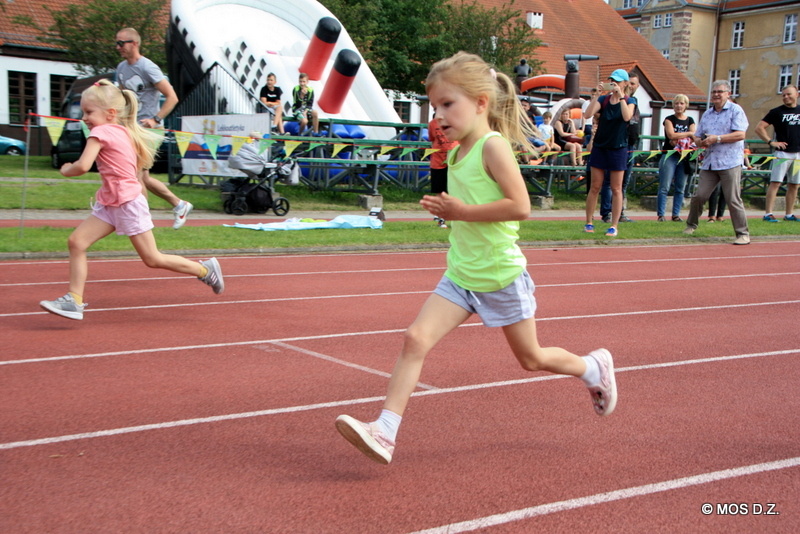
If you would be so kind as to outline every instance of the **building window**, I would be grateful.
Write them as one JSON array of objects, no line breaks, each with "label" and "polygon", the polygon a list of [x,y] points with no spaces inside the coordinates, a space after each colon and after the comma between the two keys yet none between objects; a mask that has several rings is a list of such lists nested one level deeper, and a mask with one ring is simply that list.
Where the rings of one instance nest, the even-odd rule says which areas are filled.
[{"label": "building window", "polygon": [[633,4],[633,0],[624,0],[623,5],[623,9],[627,9],[631,8]]},{"label": "building window", "polygon": [[792,84],[792,75],[793,65],[782,65],[780,67],[778,83],[777,93],[780,94],[783,88],[787,86]]},{"label": "building window", "polygon": [[668,49],[662,49],[661,51],[662,55],[665,59],[669,60],[670,56],[670,50]]},{"label": "building window", "polygon": [[662,16],[661,14],[655,14],[653,18],[653,28],[661,28]]},{"label": "building window", "polygon": [[731,47],[735,49],[742,48],[743,46],[743,42],[745,26],[745,21],[734,22],[733,28],[732,41]]},{"label": "building window", "polygon": [[411,112],[411,106],[412,102],[410,101],[394,100],[393,107],[400,117],[402,121],[407,123],[410,122]]},{"label": "building window", "polygon": [[797,39],[798,14],[790,14],[785,17],[784,34],[783,43],[792,43],[796,41]]},{"label": "building window", "polygon": [[664,15],[664,27],[671,27],[672,25],[672,21],[673,15],[672,13],[668,13]]},{"label": "building window", "polygon": [[728,80],[730,87],[731,92],[730,94],[735,97],[739,96],[740,83],[741,77],[741,70],[729,70],[729,76]]},{"label": "building window", "polygon": [[71,76],[50,75],[50,115],[58,117],[60,116],[62,103],[76,77]]},{"label": "building window", "polygon": [[9,124],[23,124],[28,111],[36,112],[36,73],[31,73],[8,71]]},{"label": "building window", "polygon": [[637,0],[637,7],[641,7],[643,5],[644,1],[645,0]]}]

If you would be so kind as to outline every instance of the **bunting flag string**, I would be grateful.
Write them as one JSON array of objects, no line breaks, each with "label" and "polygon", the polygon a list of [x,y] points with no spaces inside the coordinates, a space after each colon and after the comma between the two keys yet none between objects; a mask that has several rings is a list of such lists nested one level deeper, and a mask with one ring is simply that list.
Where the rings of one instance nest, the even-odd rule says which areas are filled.
[{"label": "bunting flag string", "polygon": [[[389,142],[378,142],[370,143],[363,140],[356,142],[311,139],[304,141],[276,138],[262,139],[240,136],[214,134],[163,129],[151,129],[163,137],[168,131],[174,135],[180,155],[184,157],[192,140],[196,136],[204,140],[207,149],[213,158],[217,159],[217,151],[223,139],[230,139],[232,148],[231,155],[235,155],[245,143],[257,140],[259,144],[259,155],[274,143],[282,141],[286,158],[292,155],[303,143],[308,143],[308,151],[324,146],[331,146],[331,157],[335,157],[344,150],[349,148],[355,153],[368,149],[377,150],[380,155],[384,155],[394,150],[400,150],[400,157],[404,157],[414,152],[421,151],[420,160],[428,158],[440,149],[420,147],[395,146]],[[57,143],[67,122],[78,121],[84,136],[89,137],[89,130],[83,120],[42,115],[33,113],[28,116],[38,117],[46,128],[53,145]],[[777,158],[772,155],[757,155],[749,154],[744,157],[752,167],[761,169],[773,160],[780,163],[790,160],[790,158]],[[706,149],[680,150],[680,162],[688,157],[690,161],[695,161]],[[643,150],[639,151],[631,151],[631,162],[639,155],[647,154],[645,162],[662,153],[662,150]],[[543,159],[551,156],[562,157],[568,156],[570,152],[547,151],[538,155]],[[800,160],[792,160],[792,172],[797,172],[800,167]],[[675,153],[675,150],[670,150],[663,154],[668,157]],[[583,157],[590,155],[590,151],[581,151]]]}]

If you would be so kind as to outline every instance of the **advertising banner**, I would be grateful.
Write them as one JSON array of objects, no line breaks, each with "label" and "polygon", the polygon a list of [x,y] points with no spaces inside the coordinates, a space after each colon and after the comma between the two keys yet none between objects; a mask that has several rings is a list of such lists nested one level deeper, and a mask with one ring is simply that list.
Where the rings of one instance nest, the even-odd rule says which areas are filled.
[{"label": "advertising banner", "polygon": [[270,126],[269,114],[233,115],[186,116],[182,117],[181,132],[176,132],[176,140],[185,142],[185,153],[182,146],[182,172],[187,175],[232,177],[237,176],[244,176],[243,172],[228,167],[227,160],[244,142],[249,141],[250,134],[256,132],[263,134],[269,132]]}]

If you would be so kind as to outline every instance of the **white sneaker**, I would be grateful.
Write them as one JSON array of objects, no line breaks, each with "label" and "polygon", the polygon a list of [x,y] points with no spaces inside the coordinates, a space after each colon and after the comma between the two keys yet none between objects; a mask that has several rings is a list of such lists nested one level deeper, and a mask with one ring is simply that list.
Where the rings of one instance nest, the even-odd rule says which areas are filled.
[{"label": "white sneaker", "polygon": [[588,355],[595,359],[599,365],[600,375],[600,382],[597,386],[588,388],[591,396],[594,409],[597,414],[603,416],[608,416],[614,411],[617,401],[617,390],[614,371],[613,359],[609,351],[605,349],[597,349]]},{"label": "white sneaker", "polygon": [[174,220],[173,229],[180,229],[185,223],[189,214],[190,214],[193,209],[193,205],[186,201],[181,201],[173,210],[174,216]]},{"label": "white sneaker", "polygon": [[340,415],[336,420],[335,425],[340,434],[349,442],[357,448],[364,454],[371,459],[383,465],[388,465],[391,461],[395,446],[394,442],[384,435],[375,423],[364,423],[346,415]]},{"label": "white sneaker", "polygon": [[733,244],[736,245],[746,245],[750,244],[750,240],[749,235],[745,234],[739,234]]}]

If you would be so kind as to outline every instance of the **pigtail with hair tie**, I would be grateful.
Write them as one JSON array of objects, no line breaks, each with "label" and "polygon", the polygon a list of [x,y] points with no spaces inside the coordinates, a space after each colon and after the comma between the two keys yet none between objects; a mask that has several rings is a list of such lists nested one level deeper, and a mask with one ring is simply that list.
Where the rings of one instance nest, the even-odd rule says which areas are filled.
[{"label": "pigtail with hair tie", "polygon": [[489,70],[491,77],[495,80],[497,80],[497,73],[495,69],[491,68]]}]

